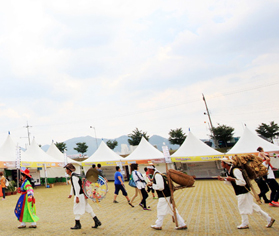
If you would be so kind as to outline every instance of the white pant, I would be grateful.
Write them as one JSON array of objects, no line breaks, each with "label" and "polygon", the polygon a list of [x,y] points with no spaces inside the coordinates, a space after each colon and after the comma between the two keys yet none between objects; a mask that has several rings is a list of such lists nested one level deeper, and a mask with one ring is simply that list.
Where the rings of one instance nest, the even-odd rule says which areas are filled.
[{"label": "white pant", "polygon": [[[264,218],[266,219],[267,223],[269,223],[271,218],[268,214],[261,209],[257,204],[253,202],[252,204],[253,210],[254,211],[258,213]],[[244,226],[249,225],[249,223],[248,214],[241,214],[242,221],[242,225]]]},{"label": "white pant", "polygon": [[88,202],[87,199],[86,200],[83,194],[79,196],[79,203],[76,203],[76,196],[74,199],[74,205],[73,209],[75,217],[75,220],[80,220],[81,215],[82,215],[86,212],[90,214],[92,217],[92,218],[96,216],[92,208]]},{"label": "white pant", "polygon": [[[162,227],[164,218],[167,214],[174,215],[173,213],[172,204],[170,204],[170,197],[166,197],[168,198],[159,198],[157,208],[157,215],[156,226],[158,227]],[[183,219],[179,214],[176,208],[176,213],[178,224],[179,227],[184,226],[186,225]]]}]

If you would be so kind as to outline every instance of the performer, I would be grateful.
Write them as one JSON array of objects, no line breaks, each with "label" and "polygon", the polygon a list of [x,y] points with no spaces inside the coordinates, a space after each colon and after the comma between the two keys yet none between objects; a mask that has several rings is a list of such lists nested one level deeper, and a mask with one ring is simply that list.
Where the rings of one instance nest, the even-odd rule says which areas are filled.
[{"label": "performer", "polygon": [[222,158],[221,160],[221,164],[223,168],[225,168],[228,172],[228,177],[222,177],[218,176],[218,179],[224,181],[227,183],[232,185],[234,189],[238,202],[238,208],[241,215],[242,221],[241,225],[237,226],[238,229],[248,229],[249,227],[249,223],[248,214],[252,214],[253,210],[254,211],[258,213],[266,219],[267,223],[266,227],[268,228],[272,227],[272,226],[275,221],[276,220],[272,218],[265,212],[253,201],[253,197],[250,193],[250,189],[246,182],[244,178],[241,170],[233,165],[233,160],[226,158]]},{"label": "performer", "polygon": [[270,197],[270,201],[269,205],[272,206],[279,207],[278,198],[279,200],[279,185],[275,178],[274,172],[273,171],[270,166],[270,159],[266,159],[263,163],[263,165],[267,167],[268,171],[267,175],[265,176],[264,177],[264,178],[268,185],[271,191]]},{"label": "performer", "polygon": [[[153,184],[149,182],[149,185],[153,187],[156,191],[159,199],[158,201],[157,208],[157,219],[155,225],[151,225],[151,228],[158,230],[162,230],[163,221],[164,217],[168,214],[174,216],[174,214],[171,202],[170,203],[170,198],[171,194],[170,189],[166,181],[158,170],[157,170],[152,166],[148,166],[149,173],[153,175],[154,176],[153,180]],[[176,213],[179,227],[174,228],[178,230],[183,230],[187,229],[187,227],[182,217],[181,217],[176,208]]]},{"label": "performer", "polygon": [[36,222],[40,219],[39,218],[36,214],[35,200],[34,196],[34,192],[30,182],[31,177],[29,169],[25,169],[23,172],[21,169],[21,174],[22,184],[20,189],[21,195],[17,203],[14,211],[17,218],[21,223],[21,225],[17,227],[20,229],[25,228],[26,228],[26,222],[31,222],[31,224],[28,228],[37,228]]},{"label": "performer", "polygon": [[143,177],[145,181],[147,184],[147,191],[148,193],[151,192],[153,197],[153,199],[157,199],[155,196],[155,191],[152,187],[152,185],[150,186],[148,186],[149,182],[150,184],[153,178],[153,175],[150,174],[147,167],[144,168],[145,174],[144,172]]},{"label": "performer", "polygon": [[70,177],[71,181],[71,185],[72,185],[70,194],[67,198],[71,198],[74,193],[74,205],[73,210],[75,217],[75,226],[70,228],[73,229],[81,229],[80,218],[85,212],[89,213],[92,217],[95,223],[95,226],[92,226],[92,228],[96,228],[101,225],[101,223],[93,211],[92,207],[88,203],[83,191],[82,186],[82,182],[78,175],[74,172],[75,168],[73,164],[69,163],[63,168],[66,168],[66,172]]}]

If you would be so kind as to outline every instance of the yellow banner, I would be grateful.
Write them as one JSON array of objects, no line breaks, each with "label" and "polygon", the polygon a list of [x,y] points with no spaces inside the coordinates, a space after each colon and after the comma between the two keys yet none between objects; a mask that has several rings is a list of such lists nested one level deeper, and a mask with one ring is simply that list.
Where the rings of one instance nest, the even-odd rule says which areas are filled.
[{"label": "yellow banner", "polygon": [[101,164],[103,166],[118,166],[120,162],[122,165],[127,165],[126,161],[109,161],[107,162],[94,162],[82,163],[82,166],[86,166],[86,167],[90,166],[91,168],[92,164],[98,165],[96,164]]},{"label": "yellow banner", "polygon": [[179,157],[173,157],[171,158],[172,162],[197,162],[212,161],[216,161],[221,159],[225,155],[209,155],[207,156],[195,156]]},{"label": "yellow banner", "polygon": [[39,162],[26,162],[22,161],[21,164],[22,167],[30,168],[33,167],[44,167],[44,163],[45,164],[47,168],[54,167],[63,167],[64,165],[64,163],[60,162],[62,163],[53,163],[49,162],[51,163]]}]

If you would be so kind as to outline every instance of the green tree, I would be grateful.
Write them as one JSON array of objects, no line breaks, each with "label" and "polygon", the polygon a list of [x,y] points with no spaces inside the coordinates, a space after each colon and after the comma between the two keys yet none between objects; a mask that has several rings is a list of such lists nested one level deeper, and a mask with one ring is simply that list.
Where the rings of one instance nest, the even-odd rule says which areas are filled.
[{"label": "green tree", "polygon": [[261,126],[260,124],[256,130],[257,133],[264,137],[268,139],[273,143],[273,139],[274,137],[279,135],[279,128],[278,124],[277,124],[273,121],[271,121],[269,126],[269,124],[262,123]]},{"label": "green tree", "polygon": [[63,153],[65,149],[66,150],[67,150],[66,143],[62,142],[56,142],[55,144],[58,149]]},{"label": "green tree", "polygon": [[181,146],[184,141],[186,138],[187,137],[185,133],[183,132],[182,128],[178,128],[176,129],[171,129],[169,133],[169,139],[168,139],[170,143],[174,145],[176,144]]},{"label": "green tree", "polygon": [[[220,141],[224,143],[227,148],[227,142],[231,140],[233,136],[233,134],[234,128],[229,126],[217,124],[219,125],[217,127],[213,127],[211,130],[217,140],[217,141],[221,142]],[[209,136],[213,139],[214,139],[214,136],[212,135]]]},{"label": "green tree", "polygon": [[108,140],[106,143],[109,148],[113,150],[118,144],[119,143],[115,140]]},{"label": "green tree", "polygon": [[83,143],[76,143],[77,147],[76,147],[73,149],[77,151],[77,152],[82,154],[83,156],[87,151],[88,147],[85,142],[81,142]]},{"label": "green tree", "polygon": [[132,133],[127,136],[131,138],[129,139],[128,140],[129,144],[135,146],[139,144],[141,140],[142,136],[148,141],[149,139],[149,135],[148,137],[147,132],[143,132],[139,130],[138,129],[137,127],[133,132],[132,130]]}]

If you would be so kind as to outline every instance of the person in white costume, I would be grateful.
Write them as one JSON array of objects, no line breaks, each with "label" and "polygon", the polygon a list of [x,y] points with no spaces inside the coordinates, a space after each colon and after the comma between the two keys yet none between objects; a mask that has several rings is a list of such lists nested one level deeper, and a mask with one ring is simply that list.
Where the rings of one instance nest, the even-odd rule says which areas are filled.
[{"label": "person in white costume", "polygon": [[74,205],[73,210],[75,217],[75,226],[70,228],[73,229],[81,229],[80,218],[85,212],[89,213],[92,217],[95,223],[95,226],[92,226],[92,228],[96,228],[101,225],[101,223],[93,211],[92,207],[89,204],[84,194],[82,187],[82,182],[78,174],[75,173],[75,167],[70,163],[63,167],[66,168],[66,173],[70,176],[71,182],[71,190],[70,195],[67,197],[70,198],[74,195]]},{"label": "person in white costume", "polygon": [[227,184],[231,184],[233,187],[237,198],[238,204],[238,208],[241,215],[242,221],[241,225],[237,226],[238,229],[248,229],[249,227],[249,223],[248,214],[252,214],[253,212],[254,211],[260,214],[267,222],[266,228],[267,227],[268,228],[272,227],[272,226],[275,221],[276,220],[271,217],[265,212],[253,201],[253,197],[250,192],[250,189],[245,180],[242,173],[241,169],[234,166],[233,164],[233,160],[232,160],[228,158],[222,158],[221,160],[221,164],[223,168],[224,168],[228,171],[227,176],[226,178],[218,176],[218,179],[223,181]]},{"label": "person in white costume", "polygon": [[[149,173],[153,175],[153,183],[148,184],[153,187],[153,189],[157,192],[159,200],[158,199],[157,210],[157,219],[155,225],[151,225],[151,228],[158,230],[161,230],[162,228],[164,218],[168,213],[172,216],[174,216],[172,205],[170,201],[170,195],[171,197],[170,189],[168,185],[159,171],[157,170],[152,166],[148,166]],[[181,217],[176,208],[176,212],[178,223],[178,227],[174,228],[178,230],[182,230],[187,229],[187,227],[182,217]]]}]

